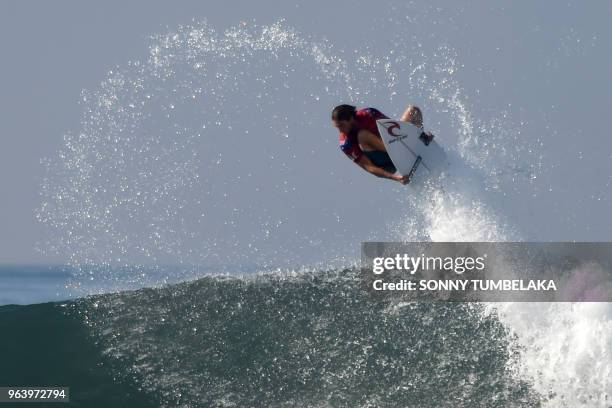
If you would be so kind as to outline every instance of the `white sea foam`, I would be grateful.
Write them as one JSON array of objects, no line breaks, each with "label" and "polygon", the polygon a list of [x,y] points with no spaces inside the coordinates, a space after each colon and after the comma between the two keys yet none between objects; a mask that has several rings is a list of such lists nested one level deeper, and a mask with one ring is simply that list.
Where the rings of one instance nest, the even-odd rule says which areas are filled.
[{"label": "white sea foam", "polygon": [[[529,380],[544,399],[544,407],[609,407],[612,403],[612,307],[610,303],[491,303],[487,309],[498,316],[517,338],[522,350],[519,364],[513,368],[518,375]],[[493,184],[499,186],[497,177],[503,173],[493,165],[499,159],[506,164],[506,170],[514,169],[520,175],[520,156],[513,149],[512,142],[497,141],[494,150],[482,145],[488,134],[475,135],[474,120],[465,106],[457,97],[450,101],[462,130],[458,145],[459,155],[452,155],[449,176],[420,189],[418,199],[411,198],[411,205],[421,216],[420,224],[407,219],[405,235],[407,240],[428,239],[435,241],[520,241],[525,239],[505,216],[512,213],[514,203],[501,200],[487,188],[487,178],[494,180]],[[488,131],[503,131],[492,126]],[[535,178],[533,174],[526,179]]]}]

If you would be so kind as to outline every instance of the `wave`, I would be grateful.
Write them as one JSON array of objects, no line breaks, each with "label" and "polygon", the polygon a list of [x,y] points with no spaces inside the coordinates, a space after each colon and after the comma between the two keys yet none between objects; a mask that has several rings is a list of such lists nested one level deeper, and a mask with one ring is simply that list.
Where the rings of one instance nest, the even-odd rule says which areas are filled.
[{"label": "wave", "polygon": [[[3,323],[16,319],[29,328],[22,335],[29,339],[37,329],[35,321],[55,321],[48,336],[51,348],[56,342],[63,344],[37,362],[42,367],[54,367],[54,378],[76,378],[77,374],[89,370],[99,371],[98,380],[81,389],[82,380],[72,384],[72,395],[78,400],[88,393],[101,396],[101,400],[88,402],[87,406],[103,406],[103,391],[121,387],[129,389],[136,406],[147,406],[138,397],[156,406],[181,407],[340,406],[363,407],[430,406],[483,406],[495,401],[498,406],[538,406],[541,397],[511,369],[518,351],[509,330],[479,304],[411,303],[380,301],[372,298],[361,289],[356,269],[304,273],[264,274],[244,276],[209,276],[196,281],[160,288],[94,296],[67,303],[0,308]],[[28,350],[28,343],[16,350],[8,367],[16,366],[11,378],[26,378],[26,367],[17,363]],[[78,363],[56,366],[52,363],[63,358]]]}]

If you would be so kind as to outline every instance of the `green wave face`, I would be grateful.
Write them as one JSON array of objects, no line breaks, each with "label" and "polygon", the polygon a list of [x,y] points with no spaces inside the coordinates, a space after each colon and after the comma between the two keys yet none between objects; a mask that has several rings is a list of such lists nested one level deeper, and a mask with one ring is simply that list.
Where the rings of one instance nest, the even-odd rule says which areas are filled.
[{"label": "green wave face", "polygon": [[[352,407],[538,406],[539,397],[526,384],[512,376],[514,342],[495,316],[484,313],[482,306],[473,304],[405,303],[375,300],[360,289],[356,270],[311,273],[299,275],[270,274],[247,277],[208,277],[194,282],[165,287],[91,297],[64,304],[46,304],[23,307],[6,306],[0,309],[0,328],[11,327],[12,337],[2,336],[0,349],[11,351],[1,382],[48,383],[70,385],[74,400],[92,406],[104,406],[127,398],[131,406],[198,407],[299,407],[339,406]],[[35,377],[28,368],[35,363],[41,369]]]}]

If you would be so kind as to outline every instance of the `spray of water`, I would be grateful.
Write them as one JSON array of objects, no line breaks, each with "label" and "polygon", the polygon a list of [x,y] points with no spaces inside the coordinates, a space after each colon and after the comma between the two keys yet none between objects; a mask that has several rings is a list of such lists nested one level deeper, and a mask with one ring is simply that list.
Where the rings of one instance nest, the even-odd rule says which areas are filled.
[{"label": "spray of water", "polygon": [[[312,264],[338,259],[346,263],[347,244],[370,239],[399,239],[405,236],[387,233],[384,224],[400,225],[398,218],[389,219],[388,213],[406,214],[404,198],[398,199],[398,187],[354,177],[338,165],[338,152],[331,137],[320,138],[320,134],[331,133],[328,109],[342,100],[363,105],[372,100],[393,99],[398,93],[424,102],[424,110],[431,116],[443,115],[467,123],[466,107],[456,100],[461,90],[453,76],[457,69],[456,54],[445,44],[416,60],[408,59],[421,45],[414,41],[406,51],[378,49],[376,54],[362,53],[348,61],[338,55],[330,44],[309,40],[280,22],[269,26],[238,26],[219,34],[205,23],[180,27],[177,31],[153,37],[147,62],[131,61],[126,68],[113,69],[97,90],[83,92],[81,130],[65,135],[65,145],[56,158],[47,161],[48,174],[42,186],[43,204],[36,215],[49,226],[51,238],[40,247],[61,253],[86,279],[122,281],[127,273],[112,274],[112,266],[141,271],[133,265],[205,265],[216,268],[256,265],[266,268]],[[459,145],[457,164],[463,163],[483,131],[491,142],[508,136],[500,127],[471,130],[465,126],[440,134],[449,149]],[[507,167],[514,159],[504,151],[488,172]],[[371,188],[372,194],[355,194],[356,189]],[[391,116],[400,113],[402,105],[392,107]],[[487,187],[499,190],[499,180]],[[478,204],[473,211],[482,211],[483,204]]]}]

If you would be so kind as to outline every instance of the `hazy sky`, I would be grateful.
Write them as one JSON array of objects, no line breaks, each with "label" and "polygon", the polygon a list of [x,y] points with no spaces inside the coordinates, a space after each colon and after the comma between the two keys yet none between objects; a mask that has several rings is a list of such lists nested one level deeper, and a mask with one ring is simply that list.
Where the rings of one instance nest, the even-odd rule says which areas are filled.
[{"label": "hazy sky", "polygon": [[[448,42],[454,48],[463,67],[459,75],[461,85],[482,110],[505,110],[521,113],[517,120],[529,123],[527,138],[540,138],[546,146],[548,168],[537,201],[531,203],[535,211],[546,212],[541,224],[533,227],[542,233],[536,237],[549,240],[610,240],[610,178],[612,174],[612,144],[609,124],[612,89],[612,3],[607,1],[594,2],[466,2],[444,1],[407,4],[403,2],[313,1],[297,4],[286,1],[228,1],[219,2],[106,1],[102,2],[64,1],[24,1],[4,2],[0,8],[0,38],[2,53],[0,68],[0,188],[0,263],[63,262],[35,252],[34,246],[44,227],[34,219],[34,210],[40,203],[39,190],[43,169],[39,160],[53,155],[62,144],[62,136],[67,130],[78,129],[81,116],[80,93],[82,89],[95,89],[110,68],[147,57],[147,36],[171,29],[179,24],[206,19],[216,29],[221,30],[244,21],[266,24],[284,19],[286,24],[313,38],[327,39],[339,50],[359,49],[364,42],[385,44],[391,34],[385,28],[385,20],[419,16],[431,23],[424,38],[424,47]],[[364,176],[355,171],[354,178]]]}]

